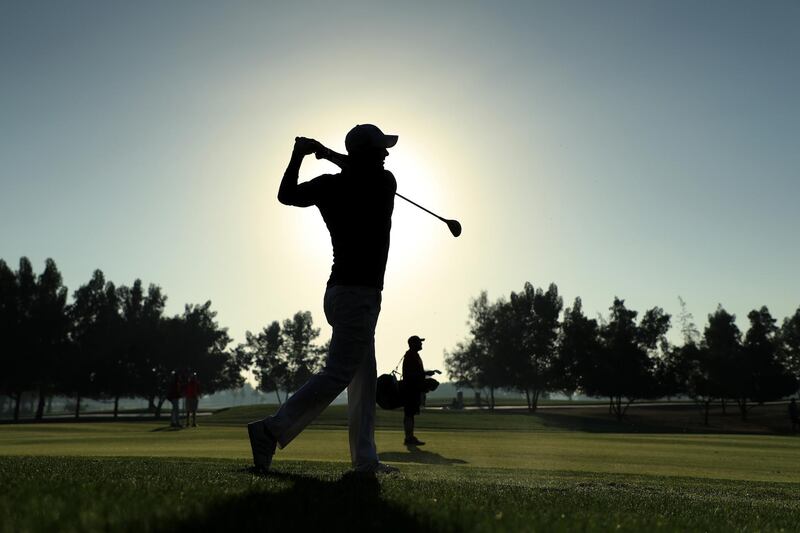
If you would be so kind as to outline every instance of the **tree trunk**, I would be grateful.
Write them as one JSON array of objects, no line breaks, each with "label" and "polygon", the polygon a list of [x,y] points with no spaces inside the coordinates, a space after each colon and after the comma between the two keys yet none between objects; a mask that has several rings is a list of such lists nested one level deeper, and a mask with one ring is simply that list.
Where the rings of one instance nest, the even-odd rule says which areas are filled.
[{"label": "tree trunk", "polygon": [[276,387],[275,391],[279,407],[282,404],[278,389]]},{"label": "tree trunk", "polygon": [[627,403],[626,403],[624,409],[623,407],[620,417],[620,421],[624,417],[629,407],[633,402],[635,400],[631,399],[628,399]]},{"label": "tree trunk", "polygon": [[535,413],[537,411],[538,407],[538,401],[540,393],[539,389],[533,391],[532,403],[530,409],[530,411]]},{"label": "tree trunk", "polygon": [[494,386],[490,387],[490,410],[494,410],[495,407],[495,403]]},{"label": "tree trunk", "polygon": [[148,397],[148,411],[151,412],[155,412],[156,408],[155,403],[155,397],[156,396],[152,395]]},{"label": "tree trunk", "polygon": [[13,419],[16,423],[19,419],[20,408],[22,393],[18,392],[15,397],[15,402]]},{"label": "tree trunk", "polygon": [[75,414],[74,412],[75,418],[76,419],[80,418],[79,417],[80,408],[81,398],[80,394],[77,394],[76,397]]},{"label": "tree trunk", "polygon": [[38,402],[35,417],[36,420],[42,420],[44,411],[45,403],[46,397],[45,399],[45,394],[44,387],[40,387],[39,389]]},{"label": "tree trunk", "polygon": [[741,400],[737,400],[737,402],[740,412],[741,420],[746,422],[747,418],[747,413],[748,409],[747,400],[746,398]]},{"label": "tree trunk", "polygon": [[118,394],[117,396],[115,396],[114,406],[113,417],[114,418],[116,419],[118,416],[119,396]]},{"label": "tree trunk", "polygon": [[526,388],[525,391],[527,406],[529,411],[533,410],[532,409],[531,397],[529,389]]},{"label": "tree trunk", "polygon": [[727,412],[726,411],[726,399],[724,398],[721,399],[722,415],[725,416],[726,416]]},{"label": "tree trunk", "polygon": [[624,412],[622,405],[622,396],[618,396],[615,398],[612,397],[611,403],[612,401],[612,410],[618,421],[622,421],[625,411],[627,410],[627,406],[630,402],[626,405]]}]

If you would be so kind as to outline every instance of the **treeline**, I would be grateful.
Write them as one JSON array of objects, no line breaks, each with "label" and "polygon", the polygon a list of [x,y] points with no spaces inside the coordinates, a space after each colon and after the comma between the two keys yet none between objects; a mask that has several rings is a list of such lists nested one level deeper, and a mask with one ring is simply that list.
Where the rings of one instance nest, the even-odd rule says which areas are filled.
[{"label": "treeline", "polygon": [[318,344],[314,341],[319,337],[320,329],[313,326],[313,319],[310,311],[298,311],[293,317],[282,322],[274,321],[257,333],[246,332],[246,342],[236,347],[242,358],[252,362],[252,368],[258,382],[259,391],[270,393],[274,392],[279,404],[285,399],[280,397],[280,391],[285,391],[286,395],[297,390],[301,386],[315,373],[321,370],[329,347],[329,341],[323,344]]},{"label": "treeline", "polygon": [[227,349],[231,341],[226,329],[218,325],[210,301],[200,305],[186,305],[182,314],[169,317],[164,315],[166,296],[158,286],[151,284],[146,290],[138,278],[129,286],[118,286],[105,279],[102,271],[96,270],[89,281],[75,290],[69,303],[67,290],[54,260],[47,259],[44,270],[37,276],[28,258],[22,257],[16,272],[0,259],[0,394],[12,400],[14,420],[18,420],[23,394],[34,392],[38,397],[35,418],[41,420],[48,397],[57,396],[75,398],[75,417],[79,416],[81,399],[113,400],[116,417],[120,398],[145,398],[152,410],[158,414],[165,399],[167,381],[173,372],[185,373],[196,372],[202,381],[204,394],[240,386],[243,380],[241,372],[251,364],[240,351]]},{"label": "treeline", "polygon": [[659,307],[646,310],[637,321],[639,313],[626,307],[624,300],[615,298],[606,317],[590,318],[584,314],[580,297],[566,309],[554,283],[545,290],[526,283],[523,290],[491,303],[485,291],[469,305],[469,337],[446,355],[446,366],[450,375],[459,385],[488,390],[490,405],[494,406],[494,390],[503,387],[525,393],[530,411],[535,411],[542,393],[561,392],[570,397],[579,392],[588,396],[609,398],[609,411],[621,420],[632,402],[639,400],[683,396],[691,398],[701,407],[706,425],[711,405],[721,404],[724,413],[729,404],[735,404],[743,420],[753,405],[784,398],[798,391],[800,375],[800,308],[779,327],[766,306],[748,313],[749,329],[742,335],[733,315],[720,306],[708,316],[708,322],[700,333],[682,299],[679,320],[683,343],[674,346],[666,339],[673,318]]}]

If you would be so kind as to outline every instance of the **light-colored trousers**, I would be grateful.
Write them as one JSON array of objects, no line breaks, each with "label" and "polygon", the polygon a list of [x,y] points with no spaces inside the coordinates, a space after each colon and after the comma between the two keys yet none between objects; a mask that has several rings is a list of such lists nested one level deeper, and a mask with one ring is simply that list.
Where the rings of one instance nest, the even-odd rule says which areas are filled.
[{"label": "light-colored trousers", "polygon": [[326,318],[333,329],[329,353],[323,370],[312,377],[284,403],[275,415],[264,420],[265,424],[281,448],[285,447],[347,387],[348,393],[349,442],[353,466],[359,468],[378,462],[374,436],[375,401],[376,391],[376,367],[374,335],[381,304],[381,291],[375,288],[347,286],[331,286],[325,291],[324,306]]}]

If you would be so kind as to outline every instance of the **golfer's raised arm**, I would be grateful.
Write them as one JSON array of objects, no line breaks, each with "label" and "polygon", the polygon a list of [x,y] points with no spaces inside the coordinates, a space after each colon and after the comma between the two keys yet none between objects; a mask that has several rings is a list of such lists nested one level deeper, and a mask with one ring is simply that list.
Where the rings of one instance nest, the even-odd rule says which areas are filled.
[{"label": "golfer's raised arm", "polygon": [[282,204],[303,207],[307,207],[313,205],[313,200],[311,196],[303,185],[298,185],[299,171],[303,158],[316,150],[319,144],[316,140],[300,137],[296,138],[294,147],[290,161],[284,174],[281,182],[278,194],[278,199]]},{"label": "golfer's raised arm", "polygon": [[301,207],[309,207],[310,203],[303,204],[300,200],[301,195],[298,190],[297,181],[300,175],[300,165],[303,161],[304,154],[298,153],[296,144],[292,153],[292,157],[289,161],[289,166],[286,167],[286,172],[283,173],[283,177],[280,188],[278,190],[278,201],[285,205],[295,205]]}]

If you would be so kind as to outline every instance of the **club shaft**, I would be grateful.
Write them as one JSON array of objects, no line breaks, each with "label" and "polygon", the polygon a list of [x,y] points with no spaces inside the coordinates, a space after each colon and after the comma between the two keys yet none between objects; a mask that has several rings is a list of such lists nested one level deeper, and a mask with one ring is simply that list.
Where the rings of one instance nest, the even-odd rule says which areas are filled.
[{"label": "club shaft", "polygon": [[447,220],[442,217],[422,206],[404,196],[397,192],[395,192],[396,195],[401,198],[421,209],[426,212],[441,220],[447,222],[445,221]]}]

